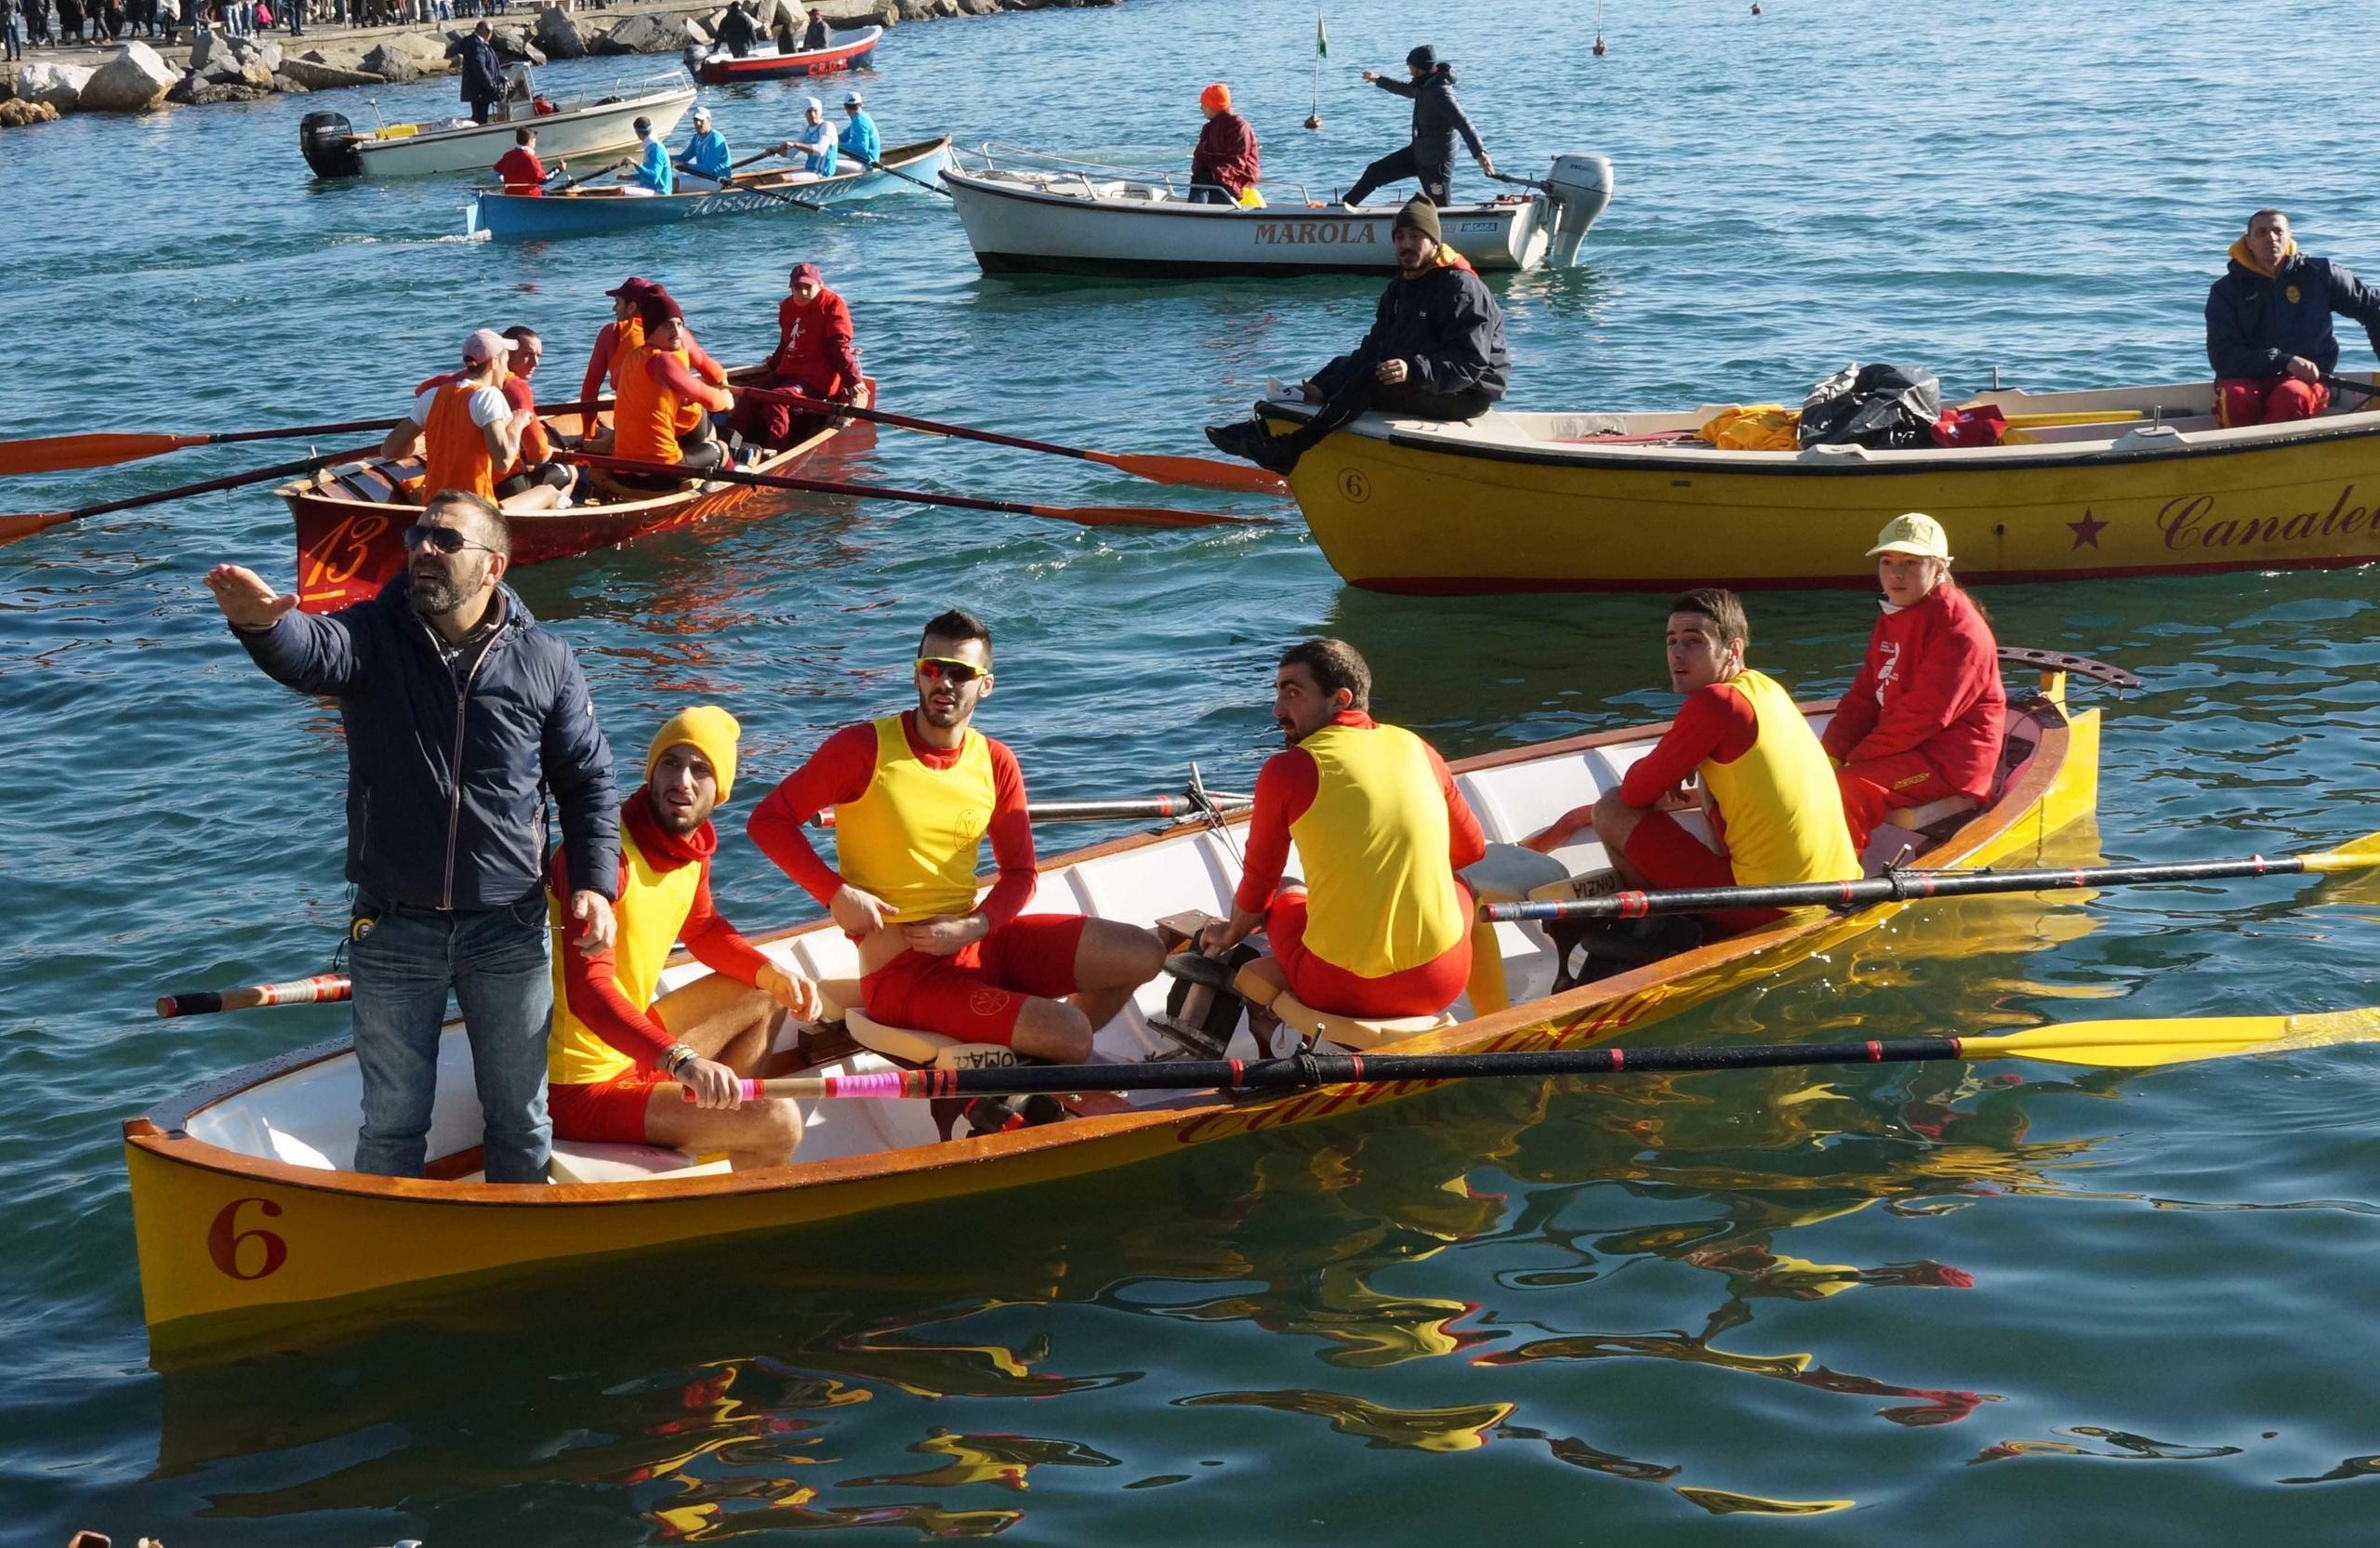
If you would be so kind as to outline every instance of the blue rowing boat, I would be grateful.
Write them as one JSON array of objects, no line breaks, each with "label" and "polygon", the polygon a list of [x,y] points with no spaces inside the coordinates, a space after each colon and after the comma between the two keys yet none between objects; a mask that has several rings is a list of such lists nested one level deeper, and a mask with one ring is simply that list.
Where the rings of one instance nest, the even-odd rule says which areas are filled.
[{"label": "blue rowing boat", "polygon": [[949,159],[951,139],[947,136],[886,150],[874,166],[857,166],[826,179],[787,169],[739,177],[729,188],[660,195],[629,193],[617,185],[593,185],[541,194],[509,194],[499,189],[482,189],[467,211],[467,235],[483,231],[498,241],[540,241],[589,233],[652,227],[716,217],[802,209],[806,205],[847,203],[932,185]]}]

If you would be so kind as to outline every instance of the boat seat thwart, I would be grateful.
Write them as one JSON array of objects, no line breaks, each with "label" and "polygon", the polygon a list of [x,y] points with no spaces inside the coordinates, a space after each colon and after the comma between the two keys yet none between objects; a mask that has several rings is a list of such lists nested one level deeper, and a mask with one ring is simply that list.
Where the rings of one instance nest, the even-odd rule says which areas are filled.
[{"label": "boat seat thwart", "polygon": [[1012,1066],[1022,1062],[1010,1047],[994,1044],[966,1043],[947,1036],[879,1023],[858,1009],[863,1000],[859,979],[839,978],[820,981],[824,1017],[841,1022],[854,1044],[909,1066],[943,1069],[976,1069]]},{"label": "boat seat thwart", "polygon": [[1267,1010],[1287,1028],[1310,1040],[1327,1041],[1357,1052],[1372,1051],[1393,1041],[1454,1025],[1452,1016],[1444,1012],[1427,1016],[1368,1019],[1315,1010],[1256,972],[1252,965],[1243,968],[1234,980],[1234,989],[1251,1004]]},{"label": "boat seat thwart", "polygon": [[666,1176],[676,1178],[725,1173],[732,1170],[724,1153],[695,1158],[683,1150],[646,1144],[582,1142],[557,1139],[552,1143],[548,1177],[555,1184],[608,1184],[641,1181]]}]

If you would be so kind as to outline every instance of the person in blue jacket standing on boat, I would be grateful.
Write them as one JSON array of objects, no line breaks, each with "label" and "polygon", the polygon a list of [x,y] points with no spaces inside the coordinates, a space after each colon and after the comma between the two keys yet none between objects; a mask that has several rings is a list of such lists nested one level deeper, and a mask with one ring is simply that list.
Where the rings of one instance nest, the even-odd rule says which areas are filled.
[{"label": "person in blue jacket standing on boat", "polygon": [[822,179],[835,176],[839,143],[833,130],[825,124],[823,103],[815,96],[805,99],[804,127],[795,137],[774,147],[773,153],[791,159],[799,169]]},{"label": "person in blue jacket standing on boat", "polygon": [[1413,100],[1409,145],[1373,162],[1345,193],[1344,204],[1357,207],[1379,186],[1410,178],[1419,179],[1422,192],[1435,205],[1448,205],[1458,135],[1471,152],[1485,176],[1496,178],[1496,169],[1479,136],[1455,98],[1453,66],[1437,60],[1433,46],[1422,44],[1407,56],[1409,82],[1400,82],[1367,69],[1361,77],[1382,89]]},{"label": "person in blue jacket standing on boat", "polygon": [[355,887],[350,929],[354,1053],[362,1082],[362,1120],[352,1162],[358,1171],[394,1177],[424,1176],[446,1002],[453,993],[465,1019],[483,1128],[485,1178],[492,1183],[543,1184],[551,1144],[547,1094],[547,1025],[552,998],[545,880],[549,793],[557,801],[568,876],[576,880],[560,919],[588,947],[612,945],[620,847],[610,752],[570,645],[537,624],[502,578],[509,565],[509,526],[494,503],[475,494],[446,489],[431,496],[404,534],[406,567],[374,598],[324,616],[298,611],[298,599],[237,564],[217,565],[205,581],[242,646],[269,676],[302,693],[337,697],[348,747],[346,877]]},{"label": "person in blue jacket standing on boat", "polygon": [[864,109],[864,98],[855,90],[848,91],[843,102],[848,120],[839,138],[839,151],[865,165],[872,166],[879,160],[881,152],[880,137],[872,118]]},{"label": "person in blue jacket standing on boat", "polygon": [[2231,245],[2227,272],[2211,286],[2206,305],[2207,353],[2215,374],[2218,423],[2226,428],[2301,420],[2321,414],[2331,404],[2325,378],[2334,374],[2340,353],[2331,317],[2336,312],[2363,324],[2376,355],[2380,353],[2380,292],[2358,281],[2343,265],[2299,253],[2286,214],[2268,207],[2254,212],[2242,237]]},{"label": "person in blue jacket standing on boat", "polygon": [[687,175],[684,179],[689,190],[708,191],[725,185],[731,179],[732,152],[724,137],[713,127],[708,108],[697,107],[692,116],[692,130],[687,147],[671,164],[678,172]]}]

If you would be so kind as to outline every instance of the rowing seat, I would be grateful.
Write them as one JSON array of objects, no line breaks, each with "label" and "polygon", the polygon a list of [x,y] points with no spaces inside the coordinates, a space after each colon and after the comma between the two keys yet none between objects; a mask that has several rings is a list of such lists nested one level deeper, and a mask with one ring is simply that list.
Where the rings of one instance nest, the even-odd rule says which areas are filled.
[{"label": "rowing seat", "polygon": [[1977,810],[1981,802],[1963,795],[1955,795],[1912,807],[1897,808],[1887,813],[1885,822],[1889,825],[1912,832],[1931,835],[1933,829]]},{"label": "rowing seat", "polygon": [[1233,983],[1237,992],[1252,1004],[1265,1008],[1287,1027],[1303,1037],[1329,1042],[1361,1053],[1409,1037],[1452,1025],[1455,1018],[1444,1012],[1434,1015],[1395,1018],[1362,1018],[1316,1010],[1254,972],[1252,964],[1242,969]]},{"label": "rowing seat", "polygon": [[724,1173],[732,1169],[723,1154],[702,1159],[678,1149],[646,1144],[598,1143],[557,1139],[552,1142],[549,1169],[549,1181],[559,1184],[609,1184],[652,1180],[664,1176],[679,1177]]},{"label": "rowing seat", "polygon": [[1011,1048],[996,1044],[968,1043],[939,1034],[890,1025],[867,1016],[859,1007],[863,999],[858,979],[823,980],[819,986],[828,1019],[840,1019],[853,1040],[862,1047],[905,1065],[943,1069],[978,1069],[1011,1066],[1022,1062]]}]

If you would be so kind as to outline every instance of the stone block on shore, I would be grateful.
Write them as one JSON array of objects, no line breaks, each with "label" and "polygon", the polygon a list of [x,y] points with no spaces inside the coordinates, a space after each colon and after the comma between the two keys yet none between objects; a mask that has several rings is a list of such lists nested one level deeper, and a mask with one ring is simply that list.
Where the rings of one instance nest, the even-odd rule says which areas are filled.
[{"label": "stone block on shore", "polygon": [[78,96],[76,111],[141,112],[156,108],[178,79],[179,74],[145,43],[136,41],[112,50],[103,63],[95,70]]},{"label": "stone block on shore", "polygon": [[535,27],[535,34],[537,44],[549,59],[575,59],[584,57],[588,52],[587,42],[575,18],[559,6],[546,6],[540,9]]},{"label": "stone block on shore", "polygon": [[382,84],[383,78],[374,73],[327,63],[310,58],[285,58],[276,74],[281,80],[311,91]]},{"label": "stone block on shore", "polygon": [[21,97],[0,102],[0,127],[16,127],[36,123],[54,121],[60,117],[59,109],[46,102]]},{"label": "stone block on shore", "polygon": [[275,95],[275,87],[269,75],[265,84],[257,84],[239,78],[218,80],[195,74],[186,74],[167,92],[166,100],[174,103],[203,106],[232,101],[258,100]]},{"label": "stone block on shore", "polygon": [[692,40],[683,24],[673,15],[655,13],[629,15],[589,41],[589,52],[609,55],[636,54],[673,54],[681,52]]},{"label": "stone block on shore", "polygon": [[361,69],[390,83],[403,84],[418,79],[423,73],[416,57],[405,50],[385,43],[374,47],[362,58]]},{"label": "stone block on shore", "polygon": [[46,62],[23,65],[18,74],[18,99],[46,104],[62,112],[73,111],[84,87],[94,73],[90,68]]}]

